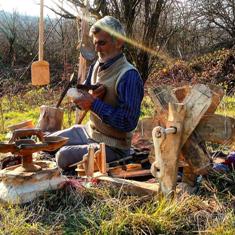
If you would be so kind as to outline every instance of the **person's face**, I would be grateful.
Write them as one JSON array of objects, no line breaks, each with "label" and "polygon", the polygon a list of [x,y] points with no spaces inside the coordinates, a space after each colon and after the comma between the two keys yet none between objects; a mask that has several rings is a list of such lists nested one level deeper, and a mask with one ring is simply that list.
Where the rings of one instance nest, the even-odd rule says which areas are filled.
[{"label": "person's face", "polygon": [[121,48],[122,48],[123,43],[119,40],[114,39],[107,33],[103,31],[101,31],[93,35],[93,43],[95,47],[95,51],[98,53],[99,61],[101,62],[105,62],[110,59],[114,57],[119,54],[122,50]]}]

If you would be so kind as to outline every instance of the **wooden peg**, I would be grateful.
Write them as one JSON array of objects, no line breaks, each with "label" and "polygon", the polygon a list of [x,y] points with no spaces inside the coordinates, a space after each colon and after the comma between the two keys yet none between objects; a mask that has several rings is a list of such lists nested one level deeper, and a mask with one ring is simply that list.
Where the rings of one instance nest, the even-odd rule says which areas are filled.
[{"label": "wooden peg", "polygon": [[105,174],[107,173],[106,160],[106,156],[105,143],[100,143],[100,147],[99,150],[96,151],[95,155],[95,159],[98,170],[100,173]]},{"label": "wooden peg", "polygon": [[94,147],[90,145],[89,145],[88,149],[87,160],[87,167],[85,168],[86,172],[86,174],[88,177],[92,177],[94,172]]}]

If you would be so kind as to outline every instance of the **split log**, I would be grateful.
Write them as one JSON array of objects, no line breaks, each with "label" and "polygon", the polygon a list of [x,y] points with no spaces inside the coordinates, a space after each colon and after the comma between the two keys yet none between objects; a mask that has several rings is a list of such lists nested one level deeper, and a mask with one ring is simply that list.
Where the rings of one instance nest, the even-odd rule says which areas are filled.
[{"label": "split log", "polygon": [[[189,161],[190,158],[197,158],[200,154],[200,159],[204,159],[201,164],[193,167],[196,173],[198,168],[201,172],[205,162],[207,162],[206,166],[210,163],[209,157],[203,149],[201,149],[202,147],[197,144],[194,139],[191,139],[191,135],[200,120],[211,105],[212,101],[212,95],[209,88],[204,85],[196,85],[192,87],[184,87],[180,89],[173,89],[168,86],[162,86],[155,89],[148,91],[157,109],[157,111],[154,123],[159,123],[163,125],[166,123],[167,115],[167,111],[166,107],[168,102],[178,102],[178,98],[185,103],[187,111],[186,112],[184,132],[181,145],[187,143],[184,153],[185,156],[189,152],[187,160],[188,164],[195,162],[194,160]],[[189,154],[193,151],[194,154]],[[201,163],[198,160],[197,163]],[[178,95],[181,94],[181,97]],[[188,95],[185,97],[183,96]],[[186,142],[189,141],[189,143]]]},{"label": "split log", "polygon": [[189,95],[184,99],[184,103],[186,107],[186,115],[184,125],[184,132],[182,138],[182,146],[185,143],[200,121],[203,116],[211,105],[212,101],[212,95],[210,89],[206,86],[202,84],[195,84],[197,85],[193,86],[191,91]]}]

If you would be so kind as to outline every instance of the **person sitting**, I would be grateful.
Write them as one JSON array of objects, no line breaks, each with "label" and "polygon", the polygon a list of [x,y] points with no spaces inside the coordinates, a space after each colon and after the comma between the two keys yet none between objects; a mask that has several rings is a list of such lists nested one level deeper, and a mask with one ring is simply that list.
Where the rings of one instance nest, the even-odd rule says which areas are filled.
[{"label": "person sitting", "polygon": [[53,133],[52,135],[64,136],[69,138],[69,142],[56,153],[56,161],[59,168],[65,169],[72,164],[80,161],[87,152],[88,145],[93,145],[95,149],[98,149],[99,143],[104,142],[106,146],[106,150],[107,162],[116,161],[129,155],[131,146],[132,132],[136,127],[140,116],[140,108],[144,93],[143,82],[137,69],[131,64],[127,60],[123,52],[124,46],[125,31],[119,20],[110,16],[106,16],[94,23],[90,30],[90,34],[93,38],[93,43],[99,59],[90,67],[87,78],[84,84],[89,85],[101,84],[92,94],[83,91],[81,96],[73,101],[77,105],[82,109],[90,112],[90,119],[86,125],[75,125],[70,128]]}]

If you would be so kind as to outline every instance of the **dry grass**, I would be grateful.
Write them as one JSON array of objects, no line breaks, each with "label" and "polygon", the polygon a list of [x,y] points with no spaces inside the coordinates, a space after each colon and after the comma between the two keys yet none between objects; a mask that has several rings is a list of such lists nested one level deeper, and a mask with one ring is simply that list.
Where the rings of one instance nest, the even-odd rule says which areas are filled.
[{"label": "dry grass", "polygon": [[[216,185],[213,181],[215,176],[211,175],[204,179],[199,191],[197,195],[191,195],[185,194],[177,197],[170,201],[156,197],[147,196],[139,197],[128,195],[116,188],[105,185],[88,189],[78,190],[69,186],[63,189],[51,192],[45,192],[45,194],[36,200],[23,206],[16,206],[0,204],[1,230],[0,234],[230,234],[234,234],[235,230],[235,213],[234,215],[235,197],[232,191],[226,190],[222,190],[221,185]],[[234,180],[235,174],[234,172],[220,179],[229,182]]]}]

